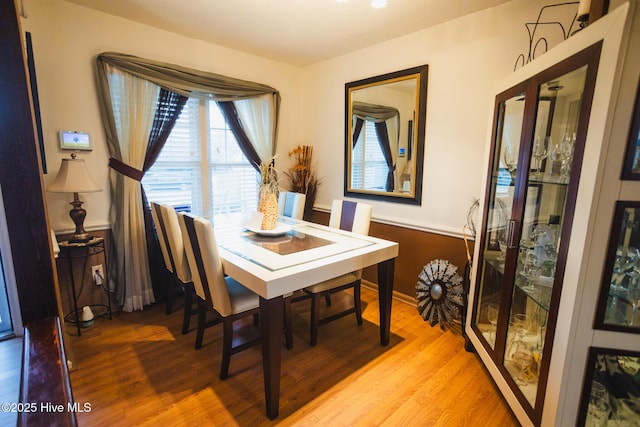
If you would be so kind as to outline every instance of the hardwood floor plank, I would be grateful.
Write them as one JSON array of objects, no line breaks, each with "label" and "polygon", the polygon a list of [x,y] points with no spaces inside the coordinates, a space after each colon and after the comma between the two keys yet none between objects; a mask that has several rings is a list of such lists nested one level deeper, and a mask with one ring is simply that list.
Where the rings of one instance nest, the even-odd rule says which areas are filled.
[{"label": "hardwood floor plank", "polygon": [[[70,336],[77,367],[71,374],[75,402],[91,403],[91,412],[79,413],[77,419],[80,426],[110,426],[114,425],[159,426],[167,425],[294,426],[414,425],[435,426],[513,426],[517,424],[476,355],[465,352],[463,337],[430,326],[422,320],[415,307],[398,301],[393,301],[390,346],[381,346],[379,342],[377,295],[373,290],[362,288],[364,325],[358,327],[353,315],[320,327],[317,347],[309,347],[309,301],[293,303],[294,349],[282,351],[280,415],[274,422],[266,418],[260,347],[255,347],[232,357],[229,378],[223,381],[218,378],[221,355],[221,327],[206,330],[202,350],[194,350],[195,333],[181,334],[181,317],[178,311],[166,317],[160,304],[135,313],[116,313],[112,321],[100,319],[80,337]],[[323,310],[339,310],[351,301],[351,295],[339,294],[332,297],[332,307]],[[236,329],[252,328],[251,319],[237,324]]]}]

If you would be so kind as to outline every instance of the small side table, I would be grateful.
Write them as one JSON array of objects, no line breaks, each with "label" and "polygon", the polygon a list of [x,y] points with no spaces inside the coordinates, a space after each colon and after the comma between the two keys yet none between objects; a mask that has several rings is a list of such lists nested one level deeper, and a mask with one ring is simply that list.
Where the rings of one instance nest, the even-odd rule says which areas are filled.
[{"label": "small side table", "polygon": [[101,304],[96,304],[92,305],[106,307],[109,320],[111,320],[112,316],[110,294],[108,287],[107,274],[107,265],[108,267],[104,238],[100,237],[92,237],[92,239],[86,242],[77,243],[66,240],[60,241],[58,243],[60,250],[58,257],[62,259],[67,259],[73,297],[73,312],[77,328],[78,336],[81,336],[81,322],[78,307],[78,299],[79,295],[77,295],[73,270],[73,259],[86,259],[91,256],[102,253],[104,254],[104,276],[102,286],[107,295],[107,305]]}]

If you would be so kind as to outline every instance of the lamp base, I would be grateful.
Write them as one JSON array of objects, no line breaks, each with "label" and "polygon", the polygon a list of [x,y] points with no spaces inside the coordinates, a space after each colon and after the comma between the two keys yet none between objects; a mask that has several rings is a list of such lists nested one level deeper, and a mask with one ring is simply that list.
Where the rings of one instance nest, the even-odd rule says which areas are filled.
[{"label": "lamp base", "polygon": [[74,234],[67,240],[71,243],[86,243],[92,240],[93,236],[92,236],[87,233],[82,233],[80,234]]},{"label": "lamp base", "polygon": [[74,223],[76,227],[75,232],[69,240],[70,243],[84,243],[88,242],[92,237],[84,230],[83,223],[86,216],[86,210],[82,208],[83,202],[79,200],[77,191],[74,195],[74,200],[70,204],[74,207],[70,210],[69,214]]}]

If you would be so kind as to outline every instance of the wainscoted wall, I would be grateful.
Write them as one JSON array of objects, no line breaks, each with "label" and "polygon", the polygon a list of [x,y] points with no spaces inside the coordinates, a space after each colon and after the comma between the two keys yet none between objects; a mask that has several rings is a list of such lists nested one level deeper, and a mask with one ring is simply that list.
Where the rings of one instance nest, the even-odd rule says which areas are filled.
[{"label": "wainscoted wall", "polygon": [[[467,257],[463,239],[399,226],[381,223],[374,220],[371,224],[370,235],[399,243],[399,254],[395,263],[394,286],[395,296],[408,302],[415,302],[415,288],[418,276],[425,264],[436,259],[445,259],[458,267],[458,272],[462,277]],[[91,275],[91,265],[103,264],[107,272],[103,253],[85,259],[73,259],[73,269],[79,308],[92,304],[107,304],[107,298],[104,290],[93,282]],[[73,303],[68,263],[66,259],[57,258],[57,266],[63,312],[66,316],[73,311]],[[157,276],[154,280],[154,291],[156,295],[156,301],[164,301],[164,278]],[[314,210],[310,221],[326,225],[329,221],[329,212]],[[96,230],[89,233],[104,238],[108,257],[112,238],[110,230]],[[377,285],[377,270],[375,266],[364,269],[363,279]],[[66,240],[70,234],[58,234],[57,240]],[[159,263],[156,267],[160,273],[165,271]],[[112,310],[118,310],[117,306],[112,299]],[[470,241],[470,251],[473,252],[473,242]],[[152,259],[150,265],[155,265]]]},{"label": "wainscoted wall", "polygon": [[[451,237],[412,229],[399,226],[380,223],[373,220],[370,229],[370,235],[399,243],[399,255],[396,260],[394,278],[394,289],[396,296],[409,301],[415,301],[415,289],[418,275],[426,264],[435,259],[445,259],[458,267],[458,272],[462,277],[467,260],[465,246],[463,238]],[[315,210],[310,220],[317,223],[327,225],[329,221],[329,213]],[[368,267],[363,273],[363,279],[377,284],[377,267]],[[470,250],[473,254],[473,242],[470,242]]]},{"label": "wainscoted wall", "polygon": [[[102,264],[106,275],[108,272],[105,260],[105,254],[101,253],[84,258],[80,258],[72,259],[73,273],[79,309],[86,305],[97,304],[107,304],[107,296],[103,287],[96,285],[91,276],[91,266],[95,265]],[[64,259],[59,256],[56,260],[58,273],[62,309],[64,313],[65,317],[73,313],[73,298],[68,260]],[[112,238],[110,230],[97,230],[89,232],[91,235],[104,238],[107,257],[109,257],[109,250]],[[60,234],[56,236],[58,241],[69,239],[70,234]],[[97,308],[93,311],[97,315],[102,313],[105,309]],[[112,310],[116,310],[117,306],[112,299],[111,304]]]}]

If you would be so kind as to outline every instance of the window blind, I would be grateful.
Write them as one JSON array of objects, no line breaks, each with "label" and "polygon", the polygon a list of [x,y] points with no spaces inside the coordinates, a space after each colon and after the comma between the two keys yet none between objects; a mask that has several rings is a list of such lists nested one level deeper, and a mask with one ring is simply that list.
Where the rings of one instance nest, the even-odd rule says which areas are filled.
[{"label": "window blind", "polygon": [[174,128],[156,162],[145,175],[143,183],[148,200],[172,205],[179,211],[188,211],[204,217],[213,218],[215,226],[222,226],[226,223],[239,223],[248,212],[257,210],[258,177],[255,169],[244,156],[216,103],[212,101],[203,101],[193,98],[186,104]]},{"label": "window blind", "polygon": [[375,128],[375,122],[366,120],[358,141],[352,153],[352,173],[351,182],[353,188],[369,190],[385,191],[388,168],[382,152]]}]

